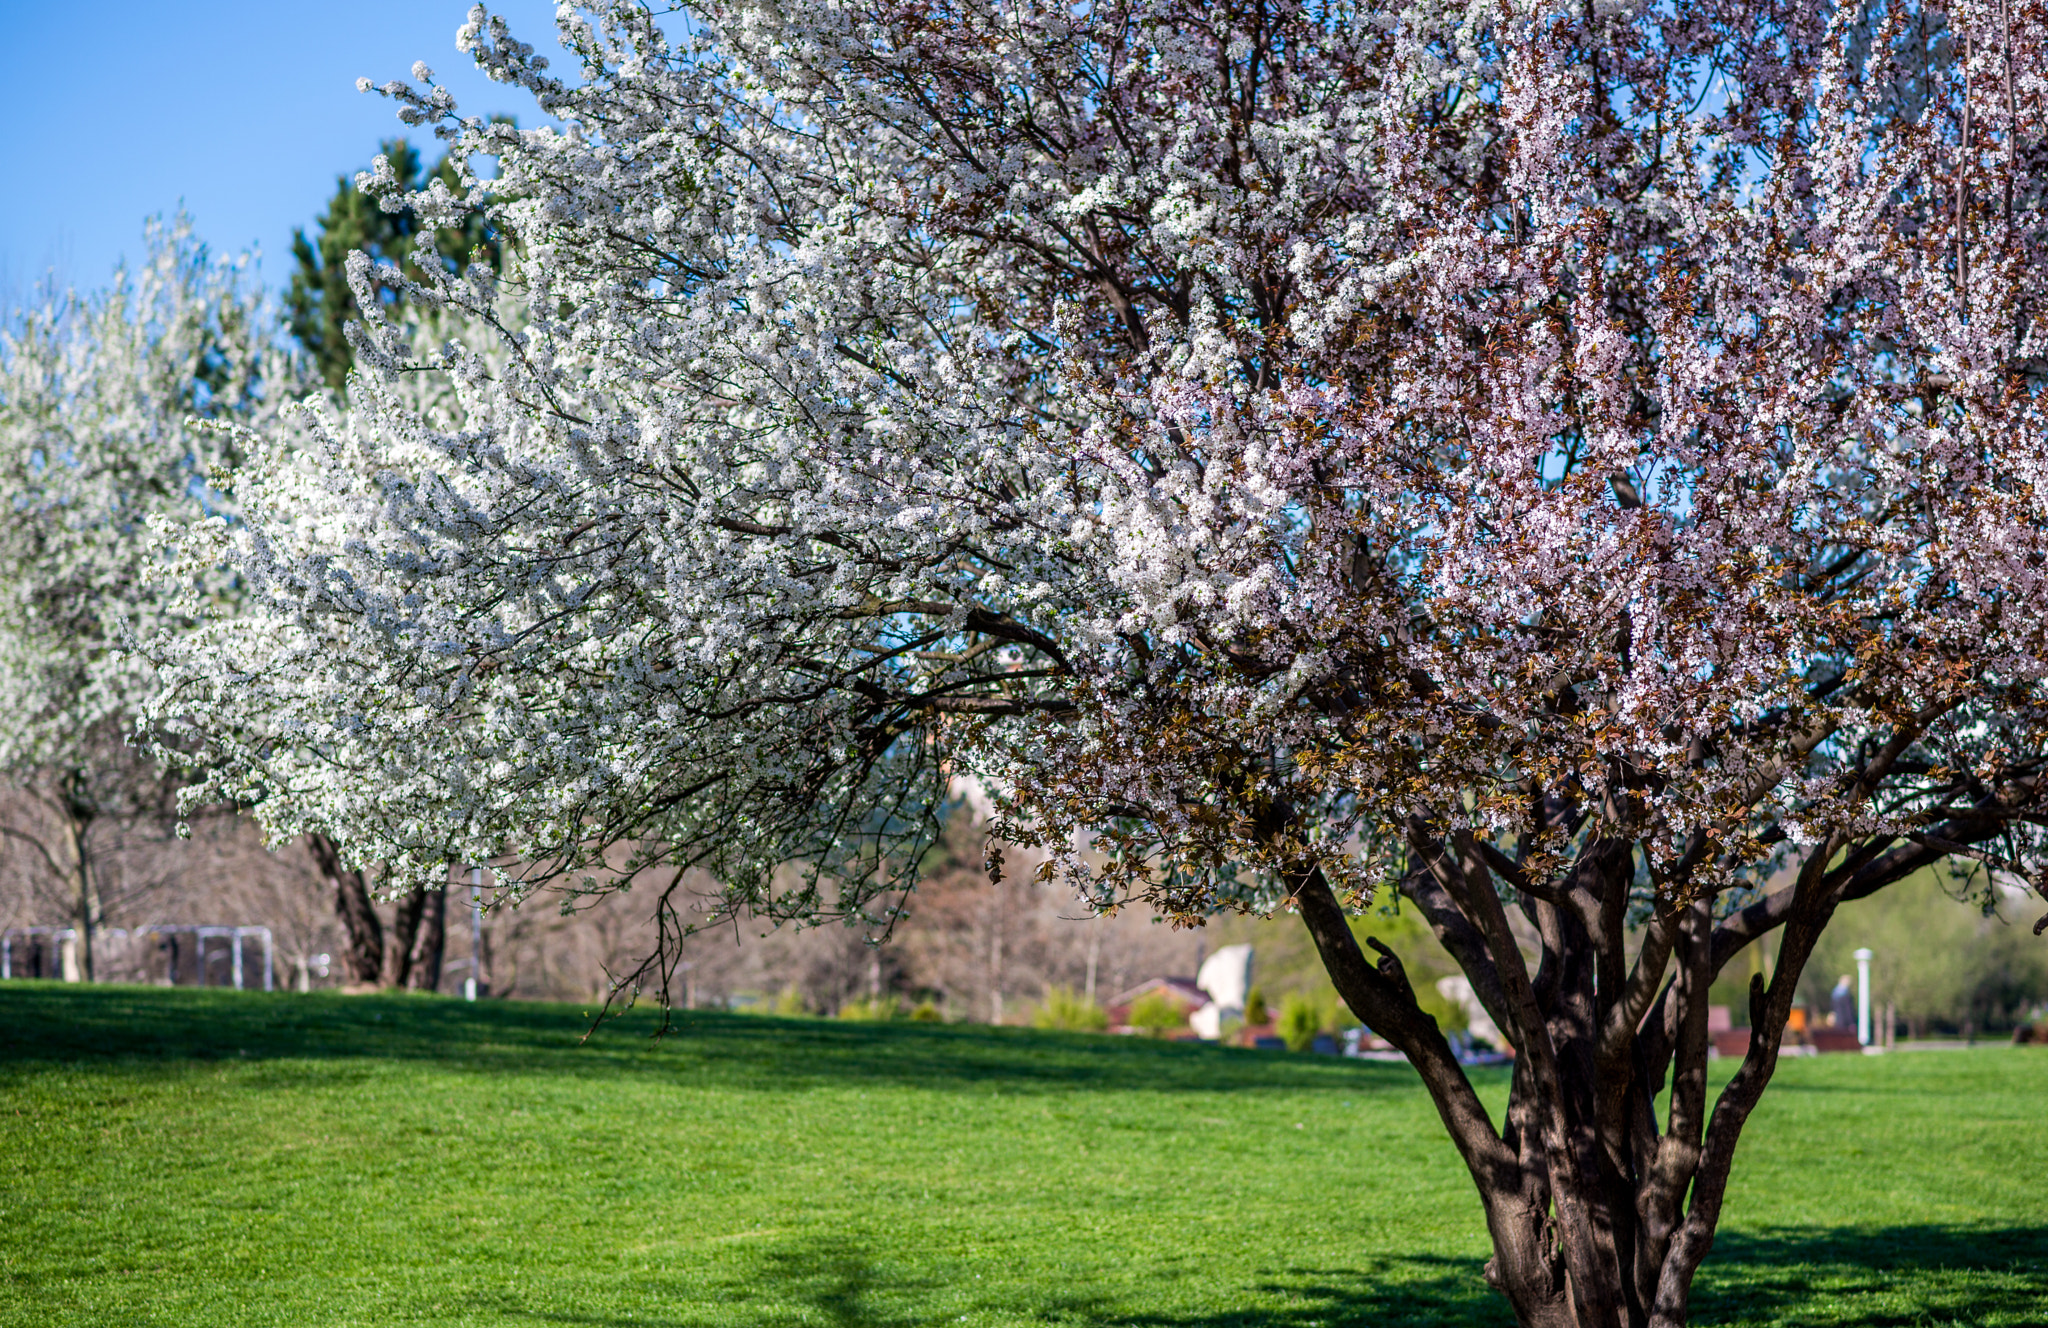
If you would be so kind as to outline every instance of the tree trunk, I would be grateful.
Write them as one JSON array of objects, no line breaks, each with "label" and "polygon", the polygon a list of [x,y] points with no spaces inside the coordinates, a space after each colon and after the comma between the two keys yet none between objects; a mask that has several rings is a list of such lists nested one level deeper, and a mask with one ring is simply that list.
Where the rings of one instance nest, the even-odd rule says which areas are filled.
[{"label": "tree trunk", "polygon": [[97,934],[104,922],[103,902],[89,839],[95,810],[80,793],[80,779],[74,775],[66,784],[58,801],[64,816],[66,833],[71,855],[71,888],[74,900],[77,963],[81,980],[90,984],[96,980],[95,954]]},{"label": "tree trunk", "polygon": [[323,835],[309,835],[310,848],[320,869],[334,884],[337,913],[349,938],[344,957],[353,981],[360,984],[380,984],[384,967],[384,932],[362,873],[345,865],[335,844]]},{"label": "tree trunk", "polygon": [[425,991],[439,991],[445,952],[445,914],[446,894],[445,887],[419,891],[415,897],[424,905],[419,916],[419,938],[416,957],[412,966],[411,986],[415,989]]},{"label": "tree trunk", "polygon": [[991,1025],[1002,1025],[1004,1018],[1003,973],[1003,942],[1002,881],[992,879],[990,907],[990,1001]]},{"label": "tree trunk", "polygon": [[[1633,970],[1619,961],[1631,861],[1622,847],[1591,845],[1566,881],[1519,902],[1540,940],[1541,961],[1531,973],[1485,864],[1454,839],[1401,884],[1464,969],[1478,998],[1513,1043],[1516,1056],[1508,1105],[1498,1132],[1433,1020],[1421,1011],[1397,955],[1374,939],[1378,963],[1365,959],[1344,910],[1317,869],[1295,884],[1294,899],[1333,981],[1354,1013],[1405,1053],[1421,1076],[1480,1194],[1494,1251],[1484,1277],[1507,1298],[1523,1328],[1684,1328],[1692,1280],[1712,1245],[1740,1131],[1772,1074],[1802,969],[1843,892],[1839,880],[1824,880],[1832,846],[1816,848],[1796,886],[1756,907],[1776,910],[1784,936],[1771,982],[1752,976],[1750,1052],[1718,1099],[1709,1102],[1708,986],[1738,948],[1705,901],[1667,905],[1646,926]],[[1669,1073],[1668,1120],[1656,1118]]]},{"label": "tree trunk", "polygon": [[416,889],[396,902],[390,938],[385,950],[382,982],[386,987],[403,988],[415,984],[410,981],[415,964],[415,948],[428,892]]}]

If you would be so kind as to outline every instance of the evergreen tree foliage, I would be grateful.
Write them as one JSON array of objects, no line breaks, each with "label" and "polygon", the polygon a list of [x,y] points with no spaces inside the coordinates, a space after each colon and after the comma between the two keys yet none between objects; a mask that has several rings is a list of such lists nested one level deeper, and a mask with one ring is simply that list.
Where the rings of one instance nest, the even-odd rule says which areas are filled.
[{"label": "evergreen tree foliage", "polygon": [[[414,281],[424,277],[416,247],[424,226],[411,206],[387,212],[349,176],[340,176],[333,197],[315,222],[313,235],[295,228],[292,249],[295,267],[285,300],[290,330],[311,357],[322,380],[339,391],[345,384],[354,356],[342,329],[361,313],[345,273],[348,254],[359,249],[380,265],[395,266]],[[472,262],[484,262],[496,270],[501,266],[500,241],[481,211],[469,211],[455,224],[430,229],[432,252],[446,270],[457,273]],[[379,154],[388,161],[393,174],[416,190],[428,189],[437,179],[452,189],[459,187],[459,171],[446,153],[431,169],[405,137],[382,142]],[[394,283],[379,280],[375,287],[379,300],[390,307],[404,302],[404,291]]]}]

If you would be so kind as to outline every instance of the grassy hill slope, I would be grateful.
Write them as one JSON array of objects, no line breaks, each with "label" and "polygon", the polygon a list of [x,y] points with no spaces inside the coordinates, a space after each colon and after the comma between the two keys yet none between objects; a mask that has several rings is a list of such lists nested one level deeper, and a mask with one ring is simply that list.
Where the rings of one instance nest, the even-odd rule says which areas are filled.
[{"label": "grassy hill slope", "polygon": [[[1429,1105],[1404,1067],[1023,1030],[689,1015],[659,1044],[635,1015],[590,1038],[574,1006],[0,984],[0,1325],[640,1325],[646,1328],[1072,1324],[1268,1328],[1504,1323],[1502,1308],[1477,1278],[1486,1248],[1476,1203]],[[2022,1049],[1787,1062],[1747,1136],[1729,1222],[1698,1296],[1698,1323],[1807,1325],[2048,1323],[2048,1185],[2040,1159],[2040,1104],[2048,1098],[2048,1052]]]}]

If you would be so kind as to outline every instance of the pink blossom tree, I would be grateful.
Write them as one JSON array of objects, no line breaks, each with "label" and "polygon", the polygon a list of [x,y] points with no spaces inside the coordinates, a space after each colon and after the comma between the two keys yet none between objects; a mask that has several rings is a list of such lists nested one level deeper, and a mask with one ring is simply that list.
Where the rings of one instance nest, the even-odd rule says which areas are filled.
[{"label": "pink blossom tree", "polygon": [[[430,347],[414,327],[364,328],[350,411],[309,415],[296,442],[260,441],[237,491],[247,522],[193,551],[237,566],[253,609],[165,649],[159,716],[206,736],[214,790],[258,801],[274,830],[329,833],[352,855],[428,876],[452,861],[497,859],[516,880],[604,890],[608,847],[678,869],[656,907],[675,928],[682,866],[715,872],[725,908],[774,917],[889,916],[952,776],[972,772],[1002,796],[1005,832],[1102,909],[1144,904],[1191,923],[1225,909],[1298,911],[1351,1010],[1409,1055],[1475,1182],[1496,1252],[1486,1271],[1524,1325],[1677,1325],[1720,1218],[1736,1143],[1776,1064],[1801,967],[1837,906],[1953,858],[2041,882],[2048,771],[2048,332],[2048,13],[2040,2],[1572,6],[866,0],[702,4],[685,30],[622,0],[561,19],[583,77],[564,81],[479,8],[461,40],[564,127],[523,130],[460,117],[443,89],[387,84],[407,117],[502,170],[408,199],[427,222],[483,205],[513,239],[502,286],[479,271],[417,291],[469,330]],[[1517,1052],[1505,1115],[1489,1115],[1385,944],[1356,945],[1351,917],[1395,893],[1427,919]],[[1707,988],[1738,954],[1776,932],[1776,970],[1750,989],[1751,1048],[1719,1095],[1708,1092]]]}]

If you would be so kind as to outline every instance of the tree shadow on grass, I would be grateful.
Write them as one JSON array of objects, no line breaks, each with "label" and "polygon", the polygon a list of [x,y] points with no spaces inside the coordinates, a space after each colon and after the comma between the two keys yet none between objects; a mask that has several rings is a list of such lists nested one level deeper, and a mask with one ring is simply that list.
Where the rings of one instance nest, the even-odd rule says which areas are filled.
[{"label": "tree shadow on grass", "polygon": [[[1690,1322],[1699,1328],[1895,1328],[1942,1325],[2036,1328],[2048,1323],[2048,1228],[1921,1225],[1869,1228],[1800,1228],[1723,1232],[1695,1285]],[[1119,1316],[1127,1321],[1155,1328],[1397,1328],[1445,1325],[1449,1328],[1513,1325],[1506,1303],[1482,1283],[1480,1259],[1409,1257],[1384,1259],[1358,1267],[1270,1279],[1260,1290],[1295,1302],[1285,1309],[1197,1316]]]},{"label": "tree shadow on grass", "polygon": [[[1245,1282],[1241,1307],[1190,1313],[1169,1308],[1177,1298],[1165,1271],[1154,1289],[1095,1294],[1085,1279],[1019,1296],[1012,1287],[978,1295],[960,1270],[906,1269],[901,1262],[858,1242],[837,1241],[764,1253],[699,1309],[646,1316],[532,1312],[505,1306],[507,1319],[613,1328],[707,1328],[712,1324],[767,1328],[906,1328],[943,1321],[985,1322],[993,1318],[1047,1325],[1129,1325],[1133,1328],[1512,1328],[1507,1304],[1482,1283],[1480,1259],[1423,1255],[1363,1259],[1354,1267],[1269,1270]],[[1695,1291],[1692,1322],[1700,1328],[1848,1328],[1852,1325],[1973,1325],[2032,1328],[2048,1322],[2048,1229],[1922,1225],[1879,1228],[1791,1229],[1724,1233]]]},{"label": "tree shadow on grass", "polygon": [[1416,1080],[1408,1067],[1191,1044],[1010,1028],[776,1018],[703,1011],[678,1011],[670,1035],[655,1041],[656,1014],[635,1010],[590,1032],[590,1013],[575,1006],[522,1002],[469,1002],[415,995],[355,996],[8,982],[0,984],[0,1065],[366,1059],[430,1062],[472,1071],[579,1076],[637,1075],[732,1088],[791,1090],[847,1083],[1032,1092],[1322,1089],[1350,1093],[1413,1089]]},{"label": "tree shadow on grass", "polygon": [[2037,1227],[1922,1224],[1890,1227],[1788,1228],[1722,1232],[1694,1288],[1694,1323],[1815,1328],[1855,1325],[1995,1325],[2032,1328],[2048,1323],[2048,1221]]},{"label": "tree shadow on grass", "polygon": [[1266,1275],[1250,1288],[1262,1300],[1283,1302],[1259,1308],[1194,1315],[1123,1313],[1117,1318],[1138,1328],[1497,1328],[1513,1328],[1506,1302],[1483,1283],[1481,1259],[1424,1255],[1363,1260],[1359,1267],[1292,1271]]},{"label": "tree shadow on grass", "polygon": [[[1188,1315],[1164,1312],[1123,1295],[1093,1293],[1085,1283],[1041,1287],[1023,1295],[997,1285],[985,1291],[963,1270],[913,1270],[850,1241],[770,1252],[710,1295],[649,1286],[653,1299],[697,1301],[693,1309],[634,1312],[531,1310],[508,1302],[492,1307],[508,1321],[601,1328],[917,1328],[936,1323],[1007,1321],[1072,1328],[1111,1324],[1129,1328],[1488,1328],[1507,1323],[1503,1303],[1479,1281],[1479,1261],[1425,1257],[1384,1260],[1363,1269],[1292,1271],[1258,1279],[1245,1287],[1246,1311]],[[1146,1300],[1173,1300],[1171,1289],[1162,1286]]]}]

